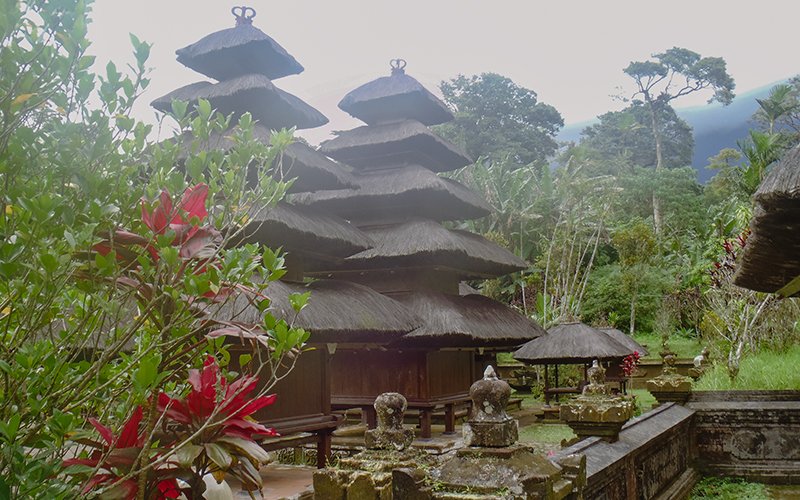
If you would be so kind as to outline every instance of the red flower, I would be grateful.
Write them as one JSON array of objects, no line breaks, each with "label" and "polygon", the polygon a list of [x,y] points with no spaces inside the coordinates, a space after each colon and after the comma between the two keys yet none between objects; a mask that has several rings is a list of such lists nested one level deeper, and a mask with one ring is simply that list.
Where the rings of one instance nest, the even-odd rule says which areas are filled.
[{"label": "red flower", "polygon": [[[250,399],[248,395],[257,387],[258,378],[253,376],[243,376],[229,385],[224,377],[220,376],[220,371],[214,357],[208,356],[202,370],[190,369],[188,379],[191,389],[186,399],[174,399],[163,393],[158,396],[158,410],[179,423],[199,426],[206,422],[216,410],[214,420],[217,424],[216,429],[219,434],[251,439],[256,435],[269,436],[276,436],[275,431],[246,418],[255,412],[273,403],[277,396],[273,394]],[[218,390],[222,397],[218,398]]]}]

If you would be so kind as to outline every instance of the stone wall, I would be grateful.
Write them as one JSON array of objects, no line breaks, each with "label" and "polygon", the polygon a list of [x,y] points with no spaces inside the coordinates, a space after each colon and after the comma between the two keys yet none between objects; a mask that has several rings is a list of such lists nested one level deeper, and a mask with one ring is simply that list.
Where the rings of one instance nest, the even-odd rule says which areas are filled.
[{"label": "stone wall", "polygon": [[680,499],[686,497],[697,479],[697,474],[692,467],[695,449],[692,430],[694,411],[670,402],[632,420],[622,428],[617,442],[610,443],[598,438],[589,438],[559,452],[558,457],[573,454],[585,454],[587,463],[587,484],[583,497],[599,500],[647,499]]},{"label": "stone wall", "polygon": [[694,392],[687,406],[696,412],[695,423],[696,446],[698,451],[697,469],[704,475],[714,475],[740,477],[767,483],[800,484],[800,391],[704,391]]}]

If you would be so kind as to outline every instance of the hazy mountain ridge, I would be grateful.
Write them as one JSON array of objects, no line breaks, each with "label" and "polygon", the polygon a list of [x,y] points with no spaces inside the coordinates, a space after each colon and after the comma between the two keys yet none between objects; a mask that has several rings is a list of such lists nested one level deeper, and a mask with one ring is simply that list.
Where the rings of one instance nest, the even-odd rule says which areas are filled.
[{"label": "hazy mountain ridge", "polygon": [[[752,116],[758,107],[756,100],[767,97],[771,88],[777,84],[787,82],[782,80],[737,95],[730,105],[724,107],[720,103],[676,109],[677,114],[693,128],[695,144],[692,166],[697,170],[699,182],[705,183],[716,173],[706,168],[708,158],[715,155],[723,148],[736,148],[738,141],[744,139],[753,125]],[[594,119],[578,123],[565,125],[556,138],[560,141],[578,141],[582,130],[598,121]]]}]

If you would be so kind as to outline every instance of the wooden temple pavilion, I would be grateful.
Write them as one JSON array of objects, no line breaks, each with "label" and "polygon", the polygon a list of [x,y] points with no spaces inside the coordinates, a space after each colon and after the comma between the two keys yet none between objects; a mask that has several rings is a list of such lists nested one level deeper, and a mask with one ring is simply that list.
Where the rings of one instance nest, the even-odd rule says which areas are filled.
[{"label": "wooden temple pavilion", "polygon": [[[513,353],[513,357],[518,360],[529,364],[544,365],[545,373],[545,386],[544,390],[545,402],[548,406],[551,397],[563,394],[580,393],[582,387],[559,387],[558,365],[579,364],[584,366],[584,382],[586,378],[586,368],[593,360],[604,361],[619,361],[623,358],[633,353],[635,349],[630,348],[615,340],[608,334],[580,322],[568,322],[551,327],[546,334],[525,344]],[[549,383],[548,370],[549,365],[555,365],[555,387],[550,387]],[[611,381],[611,376],[606,378]]]},{"label": "wooden temple pavilion", "polygon": [[784,155],[766,176],[754,195],[755,207],[742,260],[735,276],[735,283],[742,287],[758,291],[776,293],[786,297],[800,295],[800,146],[796,146]]},{"label": "wooden temple pavilion", "polygon": [[363,284],[396,300],[422,319],[422,326],[385,347],[368,342],[361,344],[340,344],[332,360],[332,404],[339,409],[359,407],[368,415],[368,423],[374,426],[373,401],[382,392],[400,392],[408,398],[409,408],[419,412],[422,437],[431,436],[431,416],[436,409],[445,409],[445,431],[453,432],[455,407],[469,402],[468,389],[485,367],[479,353],[502,349],[506,351],[545,333],[541,327],[506,306],[478,294],[458,295],[461,280],[491,278],[524,269],[526,264],[510,252],[476,234],[445,228],[441,222],[477,218],[489,214],[489,205],[457,181],[441,178],[436,173],[455,170],[472,163],[468,157],[426,127],[454,119],[447,106],[404,71],[405,61],[394,60],[391,75],[367,83],[347,94],[338,106],[368,125],[344,132],[321,145],[321,152],[352,167],[353,188],[319,191],[292,196],[293,202],[346,218],[369,237],[372,247],[310,273],[314,276]]},{"label": "wooden temple pavilion", "polygon": [[[282,247],[286,253],[287,272],[280,282],[271,283],[267,289],[272,311],[278,317],[293,318],[295,314],[289,303],[290,294],[311,291],[313,297],[294,323],[310,332],[308,347],[298,358],[294,369],[275,386],[279,402],[256,413],[255,417],[285,436],[278,440],[264,443],[265,448],[272,449],[316,441],[318,448],[318,465],[323,466],[330,451],[330,435],[341,419],[332,413],[330,394],[330,357],[337,342],[362,342],[367,340],[376,345],[387,344],[421,325],[421,320],[402,305],[362,285],[340,281],[321,280],[305,283],[305,271],[316,266],[328,267],[350,255],[369,249],[373,245],[367,235],[340,217],[307,207],[282,202],[271,208],[255,207],[239,242],[259,243],[273,248]],[[155,100],[152,106],[162,111],[170,111],[173,98],[195,103],[199,99],[207,99],[213,108],[234,117],[233,123],[247,111],[256,119],[254,138],[269,143],[272,129],[293,127],[302,128],[315,127],[327,122],[327,118],[306,103],[276,87],[270,79],[301,72],[303,67],[275,41],[252,25],[253,9],[236,7],[233,11],[237,19],[236,27],[212,33],[196,43],[177,51],[179,62],[219,81],[190,84]],[[284,154],[282,175],[296,179],[290,190],[295,193],[321,189],[330,190],[353,187],[348,170],[300,141],[289,146]],[[214,313],[228,320],[244,323],[261,323],[263,316],[243,297],[236,297]],[[212,135],[203,145],[204,149],[230,149],[233,145],[228,133]],[[190,136],[181,139],[183,158],[195,152],[189,150]],[[233,352],[252,349],[238,346],[230,346]]]}]

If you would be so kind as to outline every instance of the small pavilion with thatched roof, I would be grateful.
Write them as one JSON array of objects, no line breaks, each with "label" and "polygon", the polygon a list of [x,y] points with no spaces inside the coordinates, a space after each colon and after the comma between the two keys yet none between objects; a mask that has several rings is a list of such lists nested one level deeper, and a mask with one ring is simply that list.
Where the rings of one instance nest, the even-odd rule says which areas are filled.
[{"label": "small pavilion with thatched roof", "polygon": [[756,204],[742,260],[735,276],[735,283],[742,287],[758,291],[776,293],[787,297],[800,295],[800,145],[788,152],[772,169],[764,179],[754,195]]},{"label": "small pavilion with thatched roof", "polygon": [[[268,450],[316,440],[318,447],[318,465],[323,467],[330,452],[330,434],[341,421],[331,409],[330,358],[336,342],[371,342],[376,345],[387,344],[421,325],[421,319],[401,304],[362,285],[340,281],[320,280],[309,284],[305,280],[306,269],[326,268],[347,257],[373,247],[370,238],[343,218],[308,207],[282,202],[274,207],[253,207],[248,221],[235,244],[256,243],[273,248],[282,247],[286,254],[286,273],[279,282],[272,282],[265,290],[271,301],[270,310],[279,318],[294,319],[295,313],[289,301],[290,294],[310,291],[313,296],[308,305],[297,317],[294,323],[310,332],[308,348],[297,358],[295,366],[273,389],[280,402],[254,414],[261,422],[276,429],[283,437],[278,441],[263,443]],[[233,116],[233,125],[247,111],[257,120],[253,133],[255,139],[269,144],[272,129],[316,127],[327,122],[327,118],[306,103],[276,87],[271,79],[301,72],[303,67],[276,42],[251,24],[256,12],[248,8],[233,8],[237,23],[235,27],[212,33],[196,43],[177,51],[179,62],[219,81],[215,83],[203,81],[183,87],[153,101],[152,106],[161,111],[169,111],[175,98],[194,104],[200,99],[207,99],[214,109]],[[296,142],[287,147],[281,162],[282,171],[275,174],[283,179],[294,178],[291,193],[354,188],[349,170],[301,142]],[[219,318],[244,324],[259,324],[264,320],[261,312],[243,297],[238,295],[213,313]],[[228,150],[233,146],[230,132],[214,134],[201,146],[203,150],[217,149]],[[179,138],[180,158],[185,159],[191,154],[192,137]],[[253,347],[232,345],[231,352],[237,354],[248,352]],[[249,181],[255,183],[258,172],[254,169],[248,173]],[[233,356],[231,362],[236,369],[238,356]]]},{"label": "small pavilion with thatched roof", "polygon": [[454,119],[448,107],[404,71],[405,61],[393,60],[391,75],[376,79],[348,93],[338,106],[368,125],[344,132],[322,144],[319,151],[352,167],[352,188],[311,192],[292,196],[292,202],[348,219],[370,239],[372,247],[315,271],[311,275],[363,284],[398,301],[423,320],[422,326],[380,350],[368,345],[339,345],[332,361],[332,402],[339,408],[359,407],[369,415],[376,396],[384,392],[399,392],[408,398],[409,408],[419,411],[422,437],[430,437],[430,418],[435,409],[444,407],[446,431],[454,430],[454,406],[469,402],[468,389],[484,368],[479,352],[513,348],[544,333],[543,328],[506,306],[476,294],[459,295],[460,281],[496,277],[524,269],[527,265],[512,253],[478,235],[444,227],[441,222],[482,217],[489,214],[489,206],[463,185],[436,174],[461,168],[473,161],[426,127]]},{"label": "small pavilion with thatched roof", "polygon": [[[530,364],[545,365],[545,403],[549,405],[550,398],[561,394],[580,393],[581,387],[559,387],[558,365],[579,364],[584,366],[584,382],[587,378],[585,369],[593,360],[604,361],[614,361],[619,360],[633,353],[635,349],[630,348],[615,340],[608,334],[580,322],[569,322],[559,324],[550,328],[545,335],[527,343],[513,353],[514,359]],[[548,365],[555,365],[555,387],[549,387]]]}]

